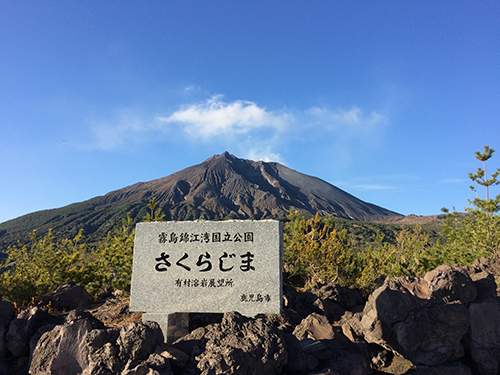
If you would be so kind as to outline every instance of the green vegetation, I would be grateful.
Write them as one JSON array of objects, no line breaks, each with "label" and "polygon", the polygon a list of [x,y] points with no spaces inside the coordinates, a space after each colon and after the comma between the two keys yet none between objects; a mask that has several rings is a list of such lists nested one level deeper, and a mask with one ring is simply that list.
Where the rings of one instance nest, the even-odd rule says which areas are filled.
[{"label": "green vegetation", "polygon": [[[441,264],[448,263],[470,264],[480,257],[492,255],[500,249],[500,194],[490,199],[490,188],[499,184],[500,169],[488,176],[485,163],[492,157],[494,150],[486,146],[483,153],[477,152],[475,157],[482,162],[483,167],[468,175],[474,184],[470,188],[477,193],[477,187],[485,187],[485,199],[478,194],[462,214],[458,212],[448,213],[442,229],[432,225],[423,226],[417,225],[410,226],[356,222],[330,217],[305,217],[292,210],[284,221],[284,250],[283,259],[286,281],[295,286],[308,287],[317,282],[327,283],[334,282],[344,286],[354,285],[367,294],[380,285],[387,276],[420,276]],[[107,286],[129,292],[132,261],[135,222],[129,213],[120,226],[116,226],[103,238],[96,243],[89,244],[85,241],[82,230],[72,239],[57,240],[50,231],[41,239],[34,231],[30,236],[31,244],[9,247],[7,260],[0,264],[0,293],[5,300],[16,302],[19,307],[28,305],[33,298],[54,290],[65,280],[73,280],[84,287],[95,297]],[[136,209],[137,214],[143,213],[143,221],[163,221],[165,216],[152,198],[146,209]]]},{"label": "green vegetation", "polygon": [[100,241],[83,260],[83,266],[79,269],[79,274],[75,277],[75,281],[81,285],[85,286],[87,290],[91,295],[95,296],[108,286],[129,293],[135,233],[135,229],[132,228],[132,220],[129,214],[126,219],[123,219],[122,226],[118,228],[114,228],[114,234],[108,233],[107,237]]},{"label": "green vegetation", "polygon": [[50,230],[43,238],[38,239],[35,231],[30,235],[31,245],[20,245],[9,248],[7,260],[2,264],[4,271],[0,276],[0,293],[4,300],[15,302],[19,308],[25,306],[34,298],[54,290],[65,281],[72,280],[86,288],[89,293],[95,297],[108,285],[126,292],[130,290],[130,278],[132,262],[134,230],[130,228],[131,220],[129,215],[120,228],[114,228],[114,235],[110,233],[94,247],[90,247],[83,239],[83,229],[73,240],[67,239],[57,241]]},{"label": "green vegetation", "polygon": [[149,202],[148,206],[147,207],[150,211],[143,217],[143,221],[147,222],[158,221],[164,221],[166,216],[165,213],[164,215],[161,208],[158,208],[156,211],[157,203],[155,198],[152,198]]},{"label": "green vegetation", "polygon": [[[488,178],[486,167],[486,161],[490,159],[495,151],[485,145],[483,153],[476,152],[476,159],[483,161],[483,168],[478,168],[477,173],[469,173],[469,177],[473,183],[470,187],[477,195],[474,200],[468,200],[471,207],[465,207],[465,214],[461,214],[455,211],[448,216],[443,229],[444,242],[436,247],[438,251],[435,255],[436,262],[455,262],[465,264],[469,264],[479,257],[490,256],[500,249],[500,217],[498,213],[500,209],[500,193],[494,198],[490,198],[490,187],[500,184],[500,180],[497,179],[500,174],[500,168]],[[482,199],[477,191],[477,185],[485,187],[485,199]],[[447,213],[446,207],[442,209]]]},{"label": "green vegetation", "polygon": [[23,305],[30,301],[33,297],[39,296],[58,287],[64,281],[75,278],[79,270],[81,256],[85,251],[86,244],[82,242],[82,230],[74,240],[65,239],[57,243],[50,230],[43,238],[38,239],[36,231],[30,234],[31,244],[30,248],[26,245],[9,248],[8,257],[4,265],[9,269],[0,275],[0,292],[4,299]]},{"label": "green vegetation", "polygon": [[296,286],[307,287],[317,282],[326,283],[334,282],[344,286],[354,285],[362,290],[367,294],[372,291],[383,282],[386,276],[407,276],[414,277],[428,271],[428,259],[431,246],[428,235],[418,224],[412,228],[406,227],[395,227],[388,237],[380,231],[375,232],[372,238],[364,242],[351,243],[351,235],[347,229],[336,229],[337,221],[331,217],[321,218],[317,215],[313,218],[300,217],[292,210],[285,225],[284,244],[284,260],[285,273],[289,283]]},{"label": "green vegetation", "polygon": [[285,224],[284,239],[284,250],[283,259],[285,270],[290,282],[301,284],[305,281],[329,281],[345,283],[349,282],[352,271],[351,266],[353,262],[350,242],[345,229],[339,231],[326,224],[326,220],[320,218],[318,214],[313,218],[309,219],[300,216],[292,210],[288,218],[289,222]]}]

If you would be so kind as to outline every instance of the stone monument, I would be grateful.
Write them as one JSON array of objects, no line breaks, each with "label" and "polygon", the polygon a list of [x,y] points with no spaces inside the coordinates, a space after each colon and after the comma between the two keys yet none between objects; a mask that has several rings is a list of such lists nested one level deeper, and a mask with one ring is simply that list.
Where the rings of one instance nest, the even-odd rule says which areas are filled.
[{"label": "stone monument", "polygon": [[249,316],[261,313],[280,313],[282,309],[282,231],[281,222],[274,220],[232,220],[228,221],[195,221],[138,223],[136,228],[131,288],[130,311],[144,312],[143,319],[157,321],[162,327],[167,341],[186,333],[188,317],[186,313],[194,312],[217,313],[236,311]]}]

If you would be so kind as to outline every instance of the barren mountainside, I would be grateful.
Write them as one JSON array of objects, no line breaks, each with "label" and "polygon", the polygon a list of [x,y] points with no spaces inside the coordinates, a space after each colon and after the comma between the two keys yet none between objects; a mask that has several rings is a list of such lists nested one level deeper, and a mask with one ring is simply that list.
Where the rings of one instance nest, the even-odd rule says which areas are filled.
[{"label": "barren mountainside", "polygon": [[0,239],[1,251],[5,251],[8,245],[13,244],[18,240],[27,240],[30,232],[36,228],[42,236],[51,227],[54,233],[69,236],[75,236],[81,227],[90,240],[102,237],[129,212],[136,223],[146,214],[146,206],[153,197],[166,215],[167,220],[220,219],[226,218],[257,219],[286,216],[292,208],[302,213],[311,214],[332,215],[336,217],[361,221],[370,221],[401,217],[402,215],[363,201],[320,179],[297,172],[278,163],[256,162],[237,158],[226,152],[221,155],[216,155],[199,164],[185,169],[163,178],[147,182],[141,182],[86,201],[55,209],[35,212],[0,224]]}]

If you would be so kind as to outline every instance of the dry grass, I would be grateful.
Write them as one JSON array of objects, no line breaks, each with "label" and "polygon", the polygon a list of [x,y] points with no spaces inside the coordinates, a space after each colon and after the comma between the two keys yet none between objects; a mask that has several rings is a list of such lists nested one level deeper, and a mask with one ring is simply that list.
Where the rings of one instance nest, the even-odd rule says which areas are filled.
[{"label": "dry grass", "polygon": [[103,304],[89,306],[86,310],[90,312],[94,317],[98,319],[107,327],[122,327],[134,322],[138,322],[142,320],[142,313],[129,311],[129,299],[122,297],[109,298]]}]

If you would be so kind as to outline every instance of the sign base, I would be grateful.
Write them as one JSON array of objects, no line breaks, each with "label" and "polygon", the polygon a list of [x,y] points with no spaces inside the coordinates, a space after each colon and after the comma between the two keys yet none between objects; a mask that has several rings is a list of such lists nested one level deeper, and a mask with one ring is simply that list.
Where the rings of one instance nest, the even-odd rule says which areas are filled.
[{"label": "sign base", "polygon": [[189,313],[173,313],[169,314],[163,313],[145,313],[141,316],[143,321],[152,321],[157,322],[162,330],[164,338],[166,344],[173,344],[177,339],[186,335],[189,333]]}]

